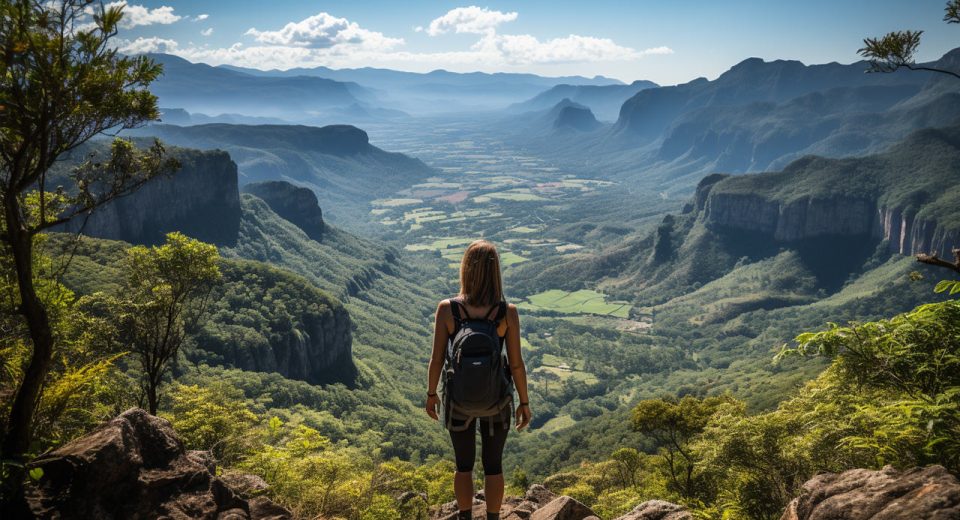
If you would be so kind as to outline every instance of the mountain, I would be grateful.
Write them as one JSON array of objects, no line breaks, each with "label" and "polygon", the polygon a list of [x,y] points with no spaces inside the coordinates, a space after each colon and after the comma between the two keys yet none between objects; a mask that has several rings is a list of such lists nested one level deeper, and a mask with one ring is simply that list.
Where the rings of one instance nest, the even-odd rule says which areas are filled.
[{"label": "mountain", "polygon": [[[781,169],[790,162],[810,154],[839,157],[878,153],[921,128],[949,126],[960,122],[960,93],[953,78],[928,72],[902,71],[889,74],[865,74],[867,63],[811,65],[782,60],[766,62],[753,57],[738,64],[714,80],[699,79],[685,84],[641,90],[623,104],[618,120],[610,129],[576,141],[528,139],[524,144],[541,154],[550,154],[574,169],[586,172],[601,171],[611,179],[643,184],[670,195],[688,196],[702,177],[713,172],[742,173]],[[957,58],[960,50],[951,52],[932,65],[945,66]]]},{"label": "mountain", "polygon": [[219,67],[214,67],[201,63],[193,63],[175,56],[163,54],[149,54],[150,58],[163,66],[163,74],[151,86],[151,92],[157,96],[161,106],[181,108],[189,112],[201,112],[207,114],[239,114],[243,116],[279,118],[289,121],[323,121],[329,113],[355,105],[367,106],[377,104],[376,96],[369,90],[356,84],[317,77],[298,76],[288,77],[259,76]]},{"label": "mountain", "polygon": [[554,128],[560,131],[569,130],[588,132],[598,128],[602,125],[596,118],[590,109],[584,106],[567,105],[561,107],[557,113],[553,124]]},{"label": "mountain", "polygon": [[[134,193],[115,200],[93,212],[88,218],[78,217],[56,230],[71,232],[82,232],[87,236],[112,239],[141,244],[161,244],[167,232],[180,231],[192,237],[218,245],[235,245],[239,231],[240,205],[237,182],[237,166],[224,151],[202,151],[187,149],[173,149],[171,154],[181,163],[176,175],[163,175],[152,179]],[[92,149],[106,150],[100,142],[73,155],[79,161],[85,151]]]},{"label": "mountain", "polygon": [[349,125],[334,125],[323,127],[283,125],[243,125],[210,124],[185,127],[167,125],[153,125],[132,131],[132,135],[157,137],[169,143],[203,149],[225,149],[237,163],[241,185],[262,181],[283,180],[312,189],[332,221],[352,223],[364,221],[368,211],[367,203],[376,198],[391,195],[400,189],[435,175],[434,171],[418,160],[399,153],[387,152],[370,144],[367,132]]},{"label": "mountain", "polygon": [[667,215],[653,231],[634,235],[598,254],[581,254],[546,268],[541,265],[522,266],[515,274],[518,283],[533,286],[554,286],[556,280],[595,280],[612,293],[652,302],[662,302],[729,274],[736,265],[775,257],[784,250],[795,251],[817,287],[834,292],[852,275],[857,276],[871,255],[906,255],[935,252],[948,258],[951,248],[960,245],[960,222],[956,210],[960,204],[960,127],[919,130],[881,154],[856,158],[834,159],[811,156],[794,161],[781,171],[742,175],[712,174],[700,181],[693,199],[679,215]]},{"label": "mountain", "polygon": [[557,85],[525,101],[512,105],[509,109],[516,112],[526,112],[547,109],[564,99],[568,99],[590,108],[597,117],[606,121],[615,121],[618,117],[620,109],[624,102],[642,90],[659,87],[656,83],[644,80],[638,80],[628,85],[579,85],[565,84]]},{"label": "mountain", "polygon": [[284,181],[268,181],[249,184],[243,187],[243,191],[256,196],[266,202],[277,215],[294,224],[302,230],[312,239],[318,241],[322,240],[324,225],[321,208],[314,192],[307,188],[299,187]]},{"label": "mountain", "polygon": [[376,68],[334,69],[324,67],[266,71],[223,65],[222,69],[271,78],[315,77],[359,84],[371,89],[389,106],[420,115],[485,110],[501,109],[529,98],[557,85],[621,85],[620,81],[600,76],[589,78],[578,76],[548,77],[523,73],[485,73],[481,72],[461,73],[438,70],[426,73],[418,73]]}]

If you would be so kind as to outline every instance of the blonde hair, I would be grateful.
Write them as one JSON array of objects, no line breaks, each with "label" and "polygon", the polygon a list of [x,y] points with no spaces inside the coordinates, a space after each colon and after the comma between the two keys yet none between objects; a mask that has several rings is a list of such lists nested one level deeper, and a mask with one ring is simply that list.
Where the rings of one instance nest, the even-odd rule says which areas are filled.
[{"label": "blonde hair", "polygon": [[465,302],[474,306],[492,306],[504,300],[502,285],[499,256],[495,244],[485,240],[476,240],[467,247],[462,259],[460,269],[460,293],[463,297]]}]

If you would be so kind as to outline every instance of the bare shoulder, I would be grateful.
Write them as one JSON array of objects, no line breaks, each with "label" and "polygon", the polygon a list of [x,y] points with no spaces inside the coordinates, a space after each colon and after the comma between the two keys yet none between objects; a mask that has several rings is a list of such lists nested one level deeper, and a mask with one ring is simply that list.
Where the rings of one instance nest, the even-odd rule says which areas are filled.
[{"label": "bare shoulder", "polygon": [[518,309],[516,305],[509,302],[507,306],[507,311],[506,313],[508,321],[515,323],[519,323],[519,314]]},{"label": "bare shoulder", "polygon": [[444,299],[439,302],[437,308],[437,314],[450,314],[451,303],[449,299]]}]

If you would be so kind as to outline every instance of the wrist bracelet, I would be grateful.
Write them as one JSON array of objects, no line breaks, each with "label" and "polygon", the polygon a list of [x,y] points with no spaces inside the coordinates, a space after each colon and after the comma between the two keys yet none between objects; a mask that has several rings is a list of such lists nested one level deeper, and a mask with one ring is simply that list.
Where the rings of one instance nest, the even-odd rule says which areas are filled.
[{"label": "wrist bracelet", "polygon": [[433,392],[435,393],[428,392],[427,395],[429,397],[433,397],[437,396],[437,393]]},{"label": "wrist bracelet", "polygon": [[521,402],[520,401],[519,406],[529,406],[529,402]]}]

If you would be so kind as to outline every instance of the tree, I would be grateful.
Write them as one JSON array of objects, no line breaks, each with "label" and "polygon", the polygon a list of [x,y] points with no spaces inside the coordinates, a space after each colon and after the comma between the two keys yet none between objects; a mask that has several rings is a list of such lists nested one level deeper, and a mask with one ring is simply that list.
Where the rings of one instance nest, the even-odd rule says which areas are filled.
[{"label": "tree", "polygon": [[[915,56],[923,31],[904,30],[891,32],[879,38],[867,38],[863,40],[864,46],[857,52],[862,56],[870,61],[871,66],[868,72],[893,72],[901,68],[912,70],[921,70],[946,74],[960,79],[960,73],[948,70],[932,67],[915,65]],[[943,20],[951,24],[960,23],[960,0],[949,0],[946,6]]]},{"label": "tree", "polygon": [[[163,159],[165,150],[157,143],[147,152],[138,152],[129,142],[117,141],[106,161],[93,158],[70,175],[74,188],[49,190],[47,174],[54,162],[90,139],[110,129],[130,128],[158,117],[156,98],[146,88],[162,72],[160,67],[144,57],[122,57],[109,45],[122,17],[122,6],[105,7],[90,0],[11,0],[0,3],[0,195],[5,224],[0,236],[13,258],[19,294],[19,311],[28,327],[32,351],[12,405],[2,447],[4,458],[21,459],[30,447],[32,420],[43,381],[51,363],[55,343],[47,310],[37,292],[34,273],[34,238],[42,231],[80,215],[88,215],[94,209],[132,191],[163,170],[176,165]],[[30,210],[27,197],[36,198],[36,211]]]},{"label": "tree", "polygon": [[661,399],[652,399],[640,401],[633,409],[632,422],[635,430],[650,436],[659,444],[663,451],[671,483],[680,494],[686,498],[695,498],[699,492],[694,474],[697,460],[690,448],[691,441],[704,430],[712,416],[723,407],[742,407],[743,405],[731,397],[726,395],[701,399],[690,396],[684,397],[678,401]]},{"label": "tree", "polygon": [[125,275],[123,297],[118,303],[117,314],[125,339],[140,361],[142,372],[141,388],[151,414],[156,414],[159,402],[159,389],[187,336],[188,332],[194,329],[205,310],[209,295],[214,283],[220,279],[219,255],[215,246],[192,239],[178,232],[166,234],[166,242],[160,246],[136,246],[129,249],[123,267]]}]

